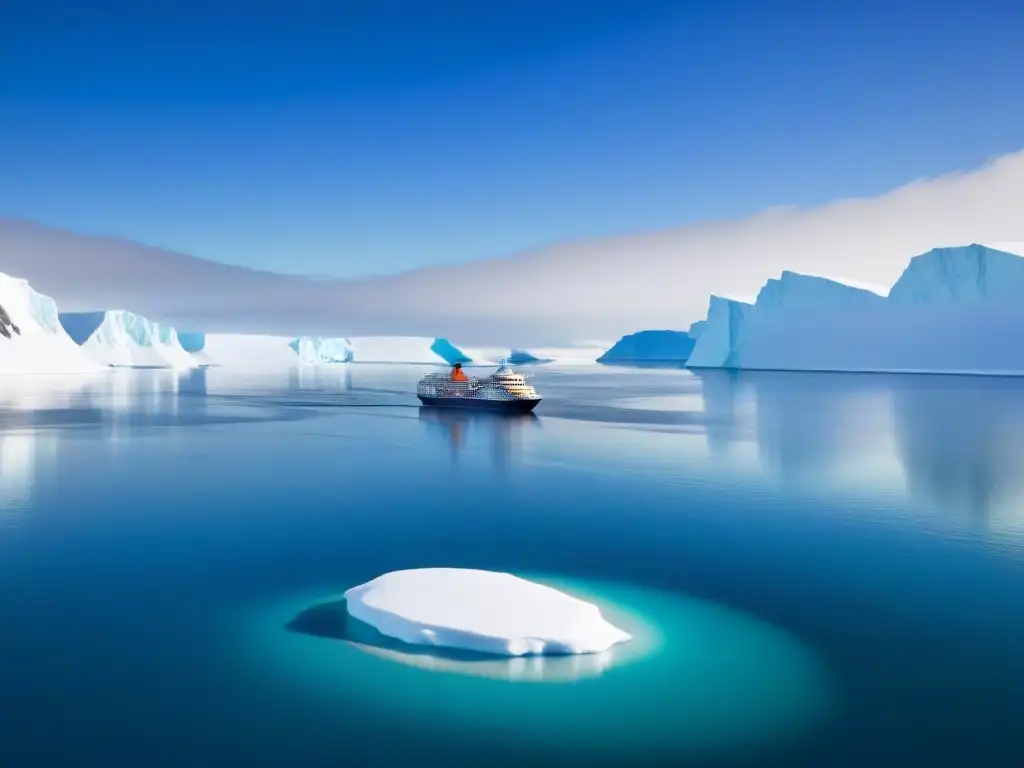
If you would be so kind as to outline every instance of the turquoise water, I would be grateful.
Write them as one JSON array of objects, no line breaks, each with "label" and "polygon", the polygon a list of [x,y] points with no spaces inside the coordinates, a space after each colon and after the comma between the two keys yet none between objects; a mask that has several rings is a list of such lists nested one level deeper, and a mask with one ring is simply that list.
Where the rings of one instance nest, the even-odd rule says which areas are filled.
[{"label": "turquoise water", "polygon": [[[128,371],[64,381],[0,381],[0,766],[388,765],[398,761],[432,765],[695,765],[706,766],[1021,765],[1024,755],[1017,727],[1024,714],[1024,615],[1017,609],[1024,595],[1024,386],[1011,380],[934,377],[692,374],[674,369],[533,368],[545,399],[534,417],[508,419],[420,410],[409,394],[422,368],[354,365],[269,375]],[[331,631],[343,590],[392,569],[440,565],[508,570],[590,599],[636,639],[597,658],[508,660],[450,657]]]},{"label": "turquoise water", "polygon": [[499,739],[508,731],[527,734],[532,747],[548,752],[574,751],[582,744],[595,754],[617,749],[633,759],[667,759],[747,752],[814,731],[829,716],[831,705],[828,675],[812,651],[776,627],[715,604],[667,592],[624,585],[529,576],[599,604],[610,621],[634,635],[634,640],[601,656],[454,662],[415,652],[390,650],[280,630],[311,605],[334,605],[341,595],[310,594],[258,609],[232,629],[250,672],[272,673],[296,698],[311,698],[342,710],[359,708],[406,728],[422,727],[426,717],[434,736],[445,734],[456,744],[462,737]]}]

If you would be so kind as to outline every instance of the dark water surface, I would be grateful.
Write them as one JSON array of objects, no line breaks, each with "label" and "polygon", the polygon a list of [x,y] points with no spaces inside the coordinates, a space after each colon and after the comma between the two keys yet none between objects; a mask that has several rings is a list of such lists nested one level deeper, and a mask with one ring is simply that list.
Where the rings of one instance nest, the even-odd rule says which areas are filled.
[{"label": "dark water surface", "polygon": [[[534,369],[545,402],[528,419],[421,411],[410,394],[422,367],[353,365],[269,374],[140,371],[64,380],[0,380],[0,767],[154,766],[573,765],[826,766],[1021,766],[1024,756],[1024,382],[960,377],[723,373],[588,367]],[[444,565],[509,570],[590,598],[637,639],[600,658],[485,660],[433,655],[345,632],[340,595],[347,588],[393,569]]]}]

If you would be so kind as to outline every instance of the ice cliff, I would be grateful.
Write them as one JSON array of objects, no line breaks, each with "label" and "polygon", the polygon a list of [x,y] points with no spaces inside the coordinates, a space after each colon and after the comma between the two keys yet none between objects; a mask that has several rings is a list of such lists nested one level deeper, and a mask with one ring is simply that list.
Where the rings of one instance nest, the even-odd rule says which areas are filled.
[{"label": "ice cliff", "polygon": [[674,361],[685,362],[693,351],[695,342],[687,332],[668,330],[647,330],[624,336],[601,356],[596,361],[604,363],[649,361],[666,362]]},{"label": "ice cliff", "polygon": [[70,337],[92,358],[102,365],[114,367],[154,367],[183,369],[197,366],[196,360],[181,346],[174,328],[156,323],[146,318],[123,309],[87,313],[61,313],[58,320]]},{"label": "ice cliff", "polygon": [[830,279],[785,272],[777,279],[768,281],[752,304],[714,296],[687,366],[695,368],[860,371],[955,372],[1024,374],[1024,258],[976,244],[967,246],[935,249],[914,258],[886,295]]},{"label": "ice cliff", "polygon": [[1003,304],[1024,307],[1024,261],[1020,256],[981,245],[975,244],[966,247],[950,248],[938,248],[912,259],[889,293],[889,300],[901,304],[924,305],[952,305]]},{"label": "ice cliff", "polygon": [[708,313],[687,363],[689,367],[711,368],[722,367],[734,367],[734,350],[738,345],[749,316],[754,312],[754,306],[745,302],[717,296],[711,296]]},{"label": "ice cliff", "polygon": [[52,298],[38,293],[26,281],[0,273],[0,342],[0,374],[79,373],[100,370],[100,366],[87,355],[67,334],[59,321],[56,303]]}]

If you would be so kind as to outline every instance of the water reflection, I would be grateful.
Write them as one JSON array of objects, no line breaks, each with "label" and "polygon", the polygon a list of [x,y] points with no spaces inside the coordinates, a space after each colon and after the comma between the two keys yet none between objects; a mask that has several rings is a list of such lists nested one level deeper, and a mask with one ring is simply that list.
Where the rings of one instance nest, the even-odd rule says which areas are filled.
[{"label": "water reflection", "polygon": [[1024,535],[1024,381],[982,377],[863,374],[830,374],[700,371],[706,416],[708,453],[723,462],[735,455],[737,446],[755,443],[761,473],[779,482],[810,487],[883,492],[899,496],[919,507],[942,514],[943,519],[979,532]]},{"label": "water reflection", "polygon": [[[765,470],[781,481],[789,483],[819,483],[844,475],[864,476],[879,472],[878,463],[894,468],[890,404],[892,383],[878,377],[853,374],[818,374],[810,375],[764,372],[750,377],[756,396],[756,430],[759,453]],[[888,480],[884,466],[878,474],[879,479]]]},{"label": "water reflection", "polygon": [[57,459],[59,435],[45,428],[55,420],[54,415],[73,408],[81,392],[92,379],[87,376],[54,377],[46,376],[6,377],[0,379],[0,526],[11,525],[22,517],[24,509],[30,505],[47,471],[53,467]]},{"label": "water reflection", "polygon": [[281,372],[233,373],[208,367],[184,371],[160,370],[118,370],[92,380],[77,397],[61,411],[62,426],[69,426],[77,413],[81,422],[88,413],[91,425],[100,430],[102,437],[113,443],[138,435],[160,433],[167,428],[269,421],[290,421],[315,418],[320,409],[347,404],[341,396],[348,385],[346,375],[340,372],[286,370]]},{"label": "water reflection", "polygon": [[963,379],[951,377],[918,377],[913,383],[896,388],[893,399],[896,439],[903,465],[909,495],[917,502],[949,511],[963,523],[979,530],[1024,535],[1024,385],[1012,379]]},{"label": "water reflection", "polygon": [[698,377],[701,384],[701,395],[706,427],[706,433],[709,452],[716,457],[728,453],[738,443],[752,439],[753,435],[744,416],[751,412],[751,402],[752,398],[750,387],[741,382],[739,373],[731,370],[711,370],[699,372]]},{"label": "water reflection", "polygon": [[499,414],[447,408],[419,407],[419,419],[448,445],[452,461],[457,462],[469,443],[478,435],[483,435],[488,442],[492,468],[506,470],[511,466],[514,456],[521,451],[525,431],[540,428],[540,419],[534,414]]},{"label": "water reflection", "polygon": [[[0,412],[10,416],[13,411],[28,412],[39,410],[50,410],[71,407],[81,395],[82,391],[102,376],[77,375],[73,376],[0,376]],[[5,419],[5,425],[9,422]]]},{"label": "water reflection", "polygon": [[22,517],[24,509],[30,505],[46,471],[56,463],[59,437],[55,434],[41,434],[34,430],[23,430],[16,433],[0,435],[0,527],[11,524]]},{"label": "water reflection", "polygon": [[298,366],[289,370],[289,388],[301,390],[318,390],[347,391],[352,388],[352,369],[346,365],[324,365],[322,366]]}]

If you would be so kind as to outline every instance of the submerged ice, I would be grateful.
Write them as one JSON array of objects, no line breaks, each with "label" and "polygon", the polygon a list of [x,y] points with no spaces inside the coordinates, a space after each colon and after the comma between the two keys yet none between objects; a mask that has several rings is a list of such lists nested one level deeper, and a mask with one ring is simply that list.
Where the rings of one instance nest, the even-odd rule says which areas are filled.
[{"label": "submerged ice", "polygon": [[631,639],[630,635],[605,620],[597,606],[550,587],[504,573],[459,568],[427,568],[391,572],[347,591],[345,597],[348,613],[386,636],[409,644],[465,650],[506,657],[600,653]]}]

